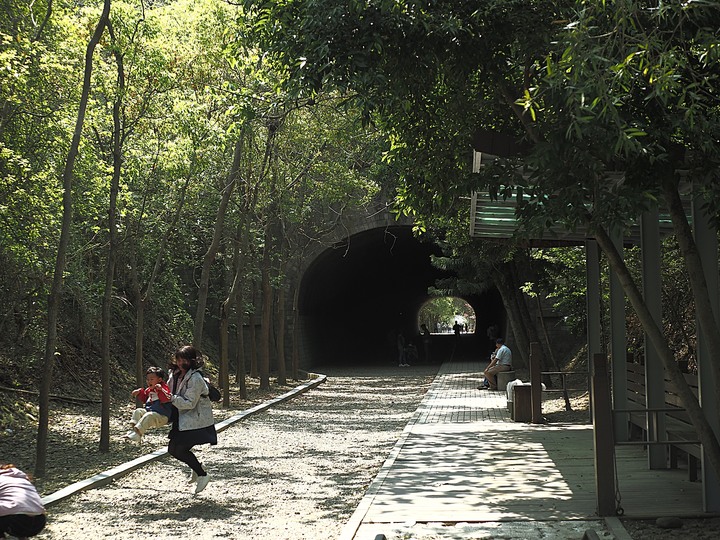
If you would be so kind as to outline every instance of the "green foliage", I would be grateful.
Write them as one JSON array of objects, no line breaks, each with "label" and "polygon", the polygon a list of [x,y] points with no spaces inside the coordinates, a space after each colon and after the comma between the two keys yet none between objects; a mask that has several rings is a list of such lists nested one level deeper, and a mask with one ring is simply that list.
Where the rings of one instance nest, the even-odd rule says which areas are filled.
[{"label": "green foliage", "polygon": [[[692,181],[717,223],[720,212],[720,122],[718,102],[720,39],[717,34],[720,6],[717,2],[574,1],[548,2],[481,1],[402,2],[370,1],[339,5],[328,0],[273,0],[243,3],[255,22],[251,30],[271,56],[286,66],[296,95],[312,95],[320,90],[339,89],[388,135],[389,147],[384,159],[398,171],[400,182],[396,198],[398,213],[415,218],[419,230],[461,231],[460,197],[474,190],[488,191],[493,197],[518,201],[518,238],[538,236],[557,224],[572,230],[590,228],[625,229],[648,207],[663,202],[663,183],[673,189]],[[470,173],[471,138],[477,130],[508,135],[520,143],[515,154],[485,165],[479,174]],[[571,315],[582,313],[581,288],[573,275],[578,261],[555,255],[546,263],[549,278],[568,272],[564,289],[554,293]],[[477,275],[487,275],[488,265],[468,252],[465,257],[477,264]],[[449,242],[454,257],[462,253],[465,246],[459,239]],[[573,318],[580,328],[582,316]]]},{"label": "green foliage", "polygon": [[[459,277],[438,287],[451,294],[470,294],[492,287],[492,269],[514,255],[514,250],[469,240],[467,193],[476,188],[521,201],[522,234],[558,222],[578,228],[586,221],[622,224],[659,196],[657,174],[682,162],[703,186],[712,210],[717,198],[717,44],[712,28],[718,12],[712,4],[694,2],[647,10],[642,2],[625,2],[459,1],[430,2],[291,0],[233,5],[213,0],[179,0],[141,5],[115,1],[111,15],[114,39],[106,34],[97,51],[90,105],[74,179],[75,208],[61,330],[65,342],[92,352],[98,340],[99,301],[106,254],[113,101],[122,96],[123,155],[119,207],[120,254],[113,307],[118,345],[132,342],[135,278],[143,288],[155,279],[147,308],[148,341],[165,344],[188,339],[201,264],[213,234],[219,199],[230,178],[233,149],[242,144],[237,183],[226,217],[222,245],[212,269],[209,306],[225,300],[235,268],[234,248],[245,233],[240,279],[246,289],[257,277],[266,224],[273,223],[273,284],[288,287],[281,267],[324,239],[350,210],[369,206],[379,194],[393,198],[397,214],[414,218],[417,230],[442,243],[448,256],[437,261],[457,271]],[[0,321],[4,345],[39,350],[44,330],[45,297],[52,272],[61,214],[59,176],[76,112],[84,49],[98,5],[57,5],[40,32],[47,4],[7,1],[0,34],[0,291],[7,304]],[[471,173],[471,138],[478,128],[506,133],[531,143],[521,163],[534,171],[531,177],[518,174],[519,159],[496,162],[478,175]],[[552,253],[538,266],[548,273],[533,283],[533,291],[553,290],[552,295],[580,326],[582,288],[577,281],[578,260]],[[122,95],[118,95],[116,55],[122,56],[126,76]],[[623,173],[610,181],[600,174],[610,167]]]},{"label": "green foliage", "polygon": [[389,135],[390,147],[384,158],[400,172],[402,181],[397,199],[401,213],[410,214],[422,224],[426,217],[452,208],[459,195],[466,194],[471,187],[470,162],[470,140],[475,130],[482,127],[502,129],[508,120],[496,121],[498,104],[504,104],[503,88],[522,80],[526,69],[525,56],[544,50],[544,29],[549,28],[556,17],[555,7],[545,2],[510,1],[396,2],[375,1],[339,5],[329,1],[282,1],[244,4],[256,22],[250,30],[266,51],[284,65],[291,75],[290,89],[298,95],[313,95],[321,90],[338,89],[356,104]]},{"label": "green foliage", "polygon": [[570,330],[579,335],[585,332],[586,326],[586,273],[585,250],[581,247],[567,247],[535,250],[532,254],[533,259],[539,262],[542,270],[537,284],[531,285],[532,290],[536,293],[547,291],[545,298],[553,302],[553,307],[565,317],[565,322]]},{"label": "green foliage", "polygon": [[[623,226],[660,197],[661,179],[681,169],[710,195],[715,189],[719,158],[717,94],[719,75],[710,59],[716,56],[718,42],[712,21],[717,22],[720,12],[717,5],[665,3],[661,9],[654,9],[642,2],[623,1],[611,3],[585,2],[558,35],[555,48],[547,53],[542,76],[537,79],[532,100],[537,109],[537,120],[532,127],[543,139],[524,160],[536,173],[530,184],[520,181],[531,198],[522,209],[523,217],[552,217],[573,227],[589,219],[606,227]],[[709,199],[712,214],[717,214],[715,196]]]},{"label": "green foliage", "polygon": [[[621,227],[659,197],[662,174],[681,168],[703,188],[712,214],[717,214],[719,139],[717,96],[718,6],[712,2],[664,3],[657,9],[644,2],[506,2],[365,2],[340,5],[329,1],[288,0],[244,3],[255,22],[249,31],[292,75],[290,88],[299,95],[337,88],[353,100],[388,134],[390,147],[385,156],[402,174],[396,202],[403,214],[413,216],[423,226],[430,216],[451,210],[457,198],[473,189],[485,189],[498,196],[519,195],[522,233],[534,234],[557,222],[575,230],[589,223]],[[522,161],[505,161],[485,168],[482,175],[470,174],[470,139],[477,129],[509,134],[528,143]],[[531,178],[518,174],[520,165],[532,172]]]},{"label": "green foliage", "polygon": [[[74,42],[65,26],[51,18],[44,27],[37,24],[44,18],[44,6],[8,1],[3,4],[4,17],[0,23],[0,154],[0,264],[0,289],[5,307],[0,317],[0,335],[10,343],[27,342],[37,344],[42,340],[40,315],[48,284],[46,277],[52,270],[52,261],[57,235],[60,193],[54,181],[58,161],[62,155],[65,139],[62,111],[66,99],[73,99],[76,91],[72,65],[74,58],[64,54],[63,48]],[[57,13],[63,13],[63,7],[57,7]]]},{"label": "green foliage", "polygon": [[[586,269],[584,248],[578,247],[564,247],[533,250],[533,258],[539,264],[538,282],[526,284],[533,294],[548,291],[543,297],[551,301],[554,308],[565,316],[565,322],[575,333],[582,334],[586,327]],[[690,287],[686,270],[676,242],[671,237],[663,241],[661,262],[663,306],[663,330],[677,358],[688,362],[691,369],[696,369],[695,362],[695,315],[694,302],[689,293]],[[635,314],[627,309],[627,340],[628,354],[639,362],[643,362],[645,343],[644,331]],[[641,254],[638,247],[625,248],[625,260],[635,279],[641,283]],[[602,260],[603,268],[601,286],[602,301],[605,306],[609,306],[609,287],[607,262]],[[603,310],[604,317],[603,328],[608,328],[607,310]]]},{"label": "green foliage", "polygon": [[[109,184],[112,172],[112,106],[120,103],[122,157],[118,210],[119,256],[112,307],[113,353],[130,367],[138,286],[148,302],[145,308],[146,362],[164,363],[164,351],[190,339],[200,267],[213,234],[221,194],[228,184],[235,145],[243,146],[237,184],[226,216],[222,246],[212,267],[209,305],[218,306],[227,296],[234,265],[233,250],[243,231],[248,240],[241,257],[240,279],[246,289],[259,272],[256,256],[263,248],[263,231],[268,220],[276,220],[273,284],[287,288],[280,266],[323,240],[350,210],[366,206],[396,178],[379,156],[386,148],[378,128],[364,125],[361,112],[339,93],[316,94],[310,101],[282,88],[287,72],[247,39],[248,14],[239,8],[214,0],[145,3],[113,2],[111,12],[112,34],[106,31],[96,51],[90,99],[73,181],[74,211],[60,327],[60,358],[98,355],[100,309],[107,252]],[[59,179],[77,109],[85,48],[101,3],[55,4],[45,24],[46,2],[25,3],[7,0],[0,26],[0,289],[6,307],[0,314],[0,340],[7,351],[22,351],[23,357],[42,357],[47,292],[52,277],[62,211]],[[118,84],[118,58],[123,62],[124,86]]]}]

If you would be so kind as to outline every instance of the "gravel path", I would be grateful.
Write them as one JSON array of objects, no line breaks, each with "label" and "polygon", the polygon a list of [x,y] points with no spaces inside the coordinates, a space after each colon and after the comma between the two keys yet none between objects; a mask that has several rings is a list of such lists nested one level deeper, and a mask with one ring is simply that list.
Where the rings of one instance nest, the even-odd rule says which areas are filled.
[{"label": "gravel path", "polygon": [[184,537],[194,539],[329,539],[337,537],[423,397],[436,372],[434,365],[408,368],[316,369],[329,377],[324,384],[300,396],[241,422],[219,434],[219,445],[203,448],[197,453],[213,478],[205,491],[195,497],[192,485],[187,484],[188,468],[170,458],[151,464],[105,487],[85,492],[50,508],[49,525],[37,538],[61,540],[87,538],[163,540]]},{"label": "gravel path", "polygon": [[[206,491],[195,497],[185,466],[170,458],[150,464],[105,487],[84,492],[49,508],[49,524],[37,539],[71,540],[120,539],[159,540],[185,538],[192,540],[215,539],[320,540],[337,538],[424,396],[435,375],[437,366],[414,366],[410,368],[385,367],[356,369],[326,367],[315,370],[328,375],[327,382],[304,394],[236,424],[219,434],[217,447],[204,447],[197,453],[213,477]],[[115,410],[111,422],[115,439],[110,454],[97,453],[98,415],[75,409],[59,410],[53,414],[48,478],[37,483],[43,495],[165,445],[166,433],[161,430],[148,435],[142,448],[119,439],[133,405],[128,403]],[[703,519],[684,519],[680,529],[661,529],[652,521],[622,520],[633,540],[720,539],[720,518]],[[0,435],[0,455],[28,470],[32,470],[35,430],[31,429]],[[582,421],[587,418],[587,395],[573,402],[575,412],[564,412],[561,399],[544,402],[543,409],[550,421]],[[217,421],[258,402],[254,400],[229,411],[216,410]]]}]

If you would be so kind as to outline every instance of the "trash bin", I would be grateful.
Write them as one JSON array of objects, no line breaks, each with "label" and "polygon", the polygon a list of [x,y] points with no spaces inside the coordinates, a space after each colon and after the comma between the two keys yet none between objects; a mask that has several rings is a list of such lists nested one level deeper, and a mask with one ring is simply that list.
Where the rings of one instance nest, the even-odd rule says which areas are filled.
[{"label": "trash bin", "polygon": [[527,384],[518,379],[516,379],[511,381],[506,384],[507,406],[511,420],[513,416],[513,398],[514,396],[513,391],[514,385],[518,385]]},{"label": "trash bin", "polygon": [[531,384],[521,384],[513,386],[513,397],[512,420],[518,422],[531,422],[532,418]]}]

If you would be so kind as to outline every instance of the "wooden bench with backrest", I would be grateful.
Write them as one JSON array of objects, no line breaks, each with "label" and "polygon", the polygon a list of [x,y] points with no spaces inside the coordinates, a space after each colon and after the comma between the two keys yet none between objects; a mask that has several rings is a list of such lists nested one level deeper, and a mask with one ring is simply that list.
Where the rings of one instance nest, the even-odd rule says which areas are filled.
[{"label": "wooden bench with backrest", "polygon": [[[664,415],[666,431],[666,437],[668,449],[669,466],[677,469],[678,454],[681,452],[687,455],[688,475],[691,482],[698,479],[698,465],[701,458],[701,449],[696,432],[670,380],[666,378],[664,391],[665,407],[656,409],[646,409],[647,402],[644,365],[633,363],[627,363],[627,390],[628,408],[637,412],[628,412],[627,414],[631,435],[639,433],[647,441],[647,422],[657,422],[658,415]],[[698,395],[698,380],[696,375],[684,374],[685,379],[696,396]]]}]

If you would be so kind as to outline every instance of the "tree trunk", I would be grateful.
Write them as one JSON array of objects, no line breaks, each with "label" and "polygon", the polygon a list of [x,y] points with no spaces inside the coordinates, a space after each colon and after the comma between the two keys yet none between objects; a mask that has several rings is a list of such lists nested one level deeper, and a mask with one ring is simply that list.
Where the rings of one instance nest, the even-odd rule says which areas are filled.
[{"label": "tree trunk", "polygon": [[663,329],[658,326],[648,308],[623,259],[619,254],[609,236],[602,228],[596,226],[595,237],[599,245],[607,257],[612,270],[616,273],[625,293],[640,321],[645,332],[661,358],[666,373],[673,383],[683,405],[686,409],[707,455],[711,466],[716,474],[720,475],[720,444],[704,414],[698,400],[688,386],[663,333]]},{"label": "tree trunk", "polygon": [[67,250],[72,226],[72,190],[74,166],[78,153],[89,95],[92,75],[92,60],[95,48],[101,38],[109,19],[111,0],[104,0],[103,10],[86,49],[82,92],[73,135],[62,177],[63,191],[63,217],[53,280],[48,300],[48,326],[40,387],[38,432],[34,473],[36,477],[44,477],[46,470],[49,415],[49,400],[57,341],[57,327],[59,311],[63,290],[63,275],[65,271]]},{"label": "tree trunk", "polygon": [[[102,305],[102,345],[101,376],[102,396],[99,450],[103,452],[109,451],[110,441],[110,378],[111,308],[114,286],[114,278],[116,255],[117,248],[115,234],[111,231],[105,277],[105,290]],[[114,188],[111,188],[110,216],[110,228],[115,227],[115,211],[113,207],[116,203],[117,193],[113,194]]]},{"label": "tree trunk", "polygon": [[223,389],[223,400],[222,404],[224,408],[228,408],[230,403],[229,398],[229,308],[229,298],[220,305],[220,326],[219,330],[220,352],[220,359],[218,383],[219,387]]},{"label": "tree trunk", "polygon": [[135,252],[136,248],[132,248],[130,258],[130,273],[135,301],[136,316],[135,337],[135,361],[136,383],[139,388],[145,385],[145,372],[143,364],[144,358],[144,321],[145,309],[151,297],[152,290],[163,263],[166,248],[171,234],[175,229],[184,205],[186,192],[193,174],[188,174],[182,187],[176,208],[171,222],[163,234],[151,274],[145,286],[144,291],[141,284]]},{"label": "tree trunk", "polygon": [[[145,383],[143,364],[144,348],[144,320],[146,303],[143,299],[143,294],[138,272],[135,254],[133,249],[130,254],[129,259],[131,284],[135,306],[135,335],[134,339],[135,347],[134,365],[135,367],[136,387],[143,387]],[[138,396],[136,399],[136,406],[141,408],[142,404]]]},{"label": "tree trunk", "polygon": [[293,285],[293,313],[292,344],[291,376],[294,381],[299,380],[299,344],[300,336],[299,313],[298,307],[299,291],[299,285],[296,279]]},{"label": "tree trunk", "polygon": [[287,265],[287,244],[282,230],[279,226],[277,240],[280,246],[279,254],[280,262],[277,282],[280,283],[277,294],[276,323],[276,330],[277,372],[277,383],[281,385],[287,385],[287,370],[285,350],[286,322],[286,305]]},{"label": "tree trunk", "polygon": [[261,268],[261,315],[260,362],[260,390],[266,390],[270,389],[269,382],[270,354],[271,335],[270,332],[273,307],[273,292],[270,281],[271,267],[272,262],[271,257],[272,243],[271,226],[272,218],[268,218],[268,223],[265,228],[265,238]]},{"label": "tree trunk", "polygon": [[[246,371],[245,350],[244,319],[245,308],[244,303],[245,281],[238,287],[235,296],[235,309],[237,322],[236,339],[237,348],[235,365],[236,367],[236,384],[241,387],[241,393],[245,396],[247,394],[245,381]],[[248,237],[248,228],[245,223],[242,223],[236,236],[237,245],[236,250],[237,255],[235,259],[234,264],[236,275],[244,275],[246,266],[244,259],[241,255],[247,253]]]},{"label": "tree trunk", "polygon": [[245,348],[244,331],[244,315],[243,296],[241,292],[236,299],[236,340],[237,344],[236,355],[236,381],[239,391],[239,396],[242,400],[247,398],[246,373]]},{"label": "tree trunk", "polygon": [[[123,58],[119,51],[115,50],[114,54],[117,67],[117,94],[113,103],[112,116],[113,120],[112,147],[112,155],[113,171],[110,184],[110,191],[108,217],[109,242],[105,276],[105,287],[102,305],[102,346],[101,375],[102,397],[100,435],[99,448],[100,452],[108,452],[110,447],[110,402],[111,392],[110,383],[112,303],[114,288],[115,270],[118,250],[117,227],[117,200],[122,169],[123,121],[121,114],[122,102],[125,92],[125,80]],[[107,24],[112,43],[116,42],[111,21]]]},{"label": "tree trunk", "polygon": [[[238,297],[242,298],[242,274],[244,269],[243,258],[247,235],[245,223],[241,223],[236,230],[233,255],[233,281],[227,297],[221,306],[221,315],[220,319],[221,325],[220,331],[221,355],[221,384],[223,388],[229,389],[229,320],[231,307],[235,306],[242,311],[241,306],[242,302],[238,302]],[[244,384],[244,364],[241,372],[238,365],[236,363],[236,380],[242,379]],[[227,401],[223,398],[223,405],[229,408],[229,395],[226,391]],[[242,315],[238,319],[242,321]]]},{"label": "tree trunk", "polygon": [[[666,201],[679,247],[684,259],[695,302],[698,322],[704,333],[704,337],[708,342],[708,347],[715,359],[720,353],[720,329],[712,308],[708,287],[699,253],[680,198],[677,181],[669,178],[662,182]],[[712,362],[707,365],[703,365],[704,373],[710,373],[714,383],[714,388],[720,389],[720,367],[717,362]],[[716,399],[717,417],[720,418],[720,399]],[[720,469],[715,471],[720,477]]]},{"label": "tree trunk", "polygon": [[514,355],[513,364],[517,367],[527,366],[529,357],[529,342],[523,326],[521,313],[520,313],[515,294],[512,289],[513,284],[509,280],[505,267],[499,268],[493,265],[492,270],[493,280],[497,287],[504,305],[513,333],[515,340],[515,346],[516,350]]},{"label": "tree trunk", "polygon": [[277,300],[277,334],[276,339],[278,375],[277,376],[277,383],[280,385],[287,385],[287,374],[285,354],[285,341],[286,315],[285,302],[286,294],[285,287],[281,286],[278,291]]},{"label": "tree trunk", "polygon": [[235,144],[232,167],[229,176],[229,181],[222,191],[221,201],[217,212],[212,242],[204,256],[201,276],[199,286],[198,303],[194,322],[193,339],[193,345],[200,350],[203,334],[205,313],[209,291],[210,271],[220,245],[224,228],[224,221],[228,205],[236,184],[238,176],[243,147],[243,140],[241,136]]},{"label": "tree trunk", "polygon": [[[513,291],[518,306],[518,310],[522,318],[522,325],[524,329],[529,343],[539,343],[543,352],[541,369],[548,372],[550,368],[549,362],[550,354],[540,338],[536,322],[532,316],[527,301],[527,296],[521,289],[521,284],[517,264],[514,258],[508,265],[508,272],[511,279],[511,290]],[[528,256],[522,263],[530,267],[531,263]]]},{"label": "tree trunk", "polygon": [[259,377],[258,364],[257,338],[256,336],[256,321],[257,297],[258,293],[257,288],[257,283],[253,279],[251,289],[251,310],[248,315],[250,350],[250,377],[255,378]]}]

